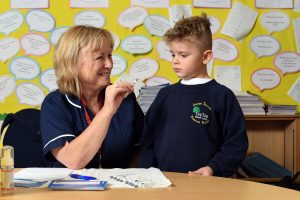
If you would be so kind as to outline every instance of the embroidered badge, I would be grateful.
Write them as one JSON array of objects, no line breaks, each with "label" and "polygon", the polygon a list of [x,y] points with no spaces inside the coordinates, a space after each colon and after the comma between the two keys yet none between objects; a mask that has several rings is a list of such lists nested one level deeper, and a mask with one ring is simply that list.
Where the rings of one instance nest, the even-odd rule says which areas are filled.
[{"label": "embroidered badge", "polygon": [[210,113],[211,109],[209,105],[205,104],[207,103],[205,102],[201,103],[194,103],[193,106],[192,114],[191,119],[195,122],[201,124],[208,124],[210,122],[208,113]]}]

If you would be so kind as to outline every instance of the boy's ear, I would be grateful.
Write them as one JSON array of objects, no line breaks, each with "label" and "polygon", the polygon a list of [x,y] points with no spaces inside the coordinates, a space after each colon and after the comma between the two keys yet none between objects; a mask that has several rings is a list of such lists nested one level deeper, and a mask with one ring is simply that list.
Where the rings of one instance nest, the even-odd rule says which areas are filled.
[{"label": "boy's ear", "polygon": [[202,60],[203,64],[205,64],[209,63],[209,62],[212,58],[213,54],[212,56],[212,50],[206,50],[205,52],[204,50],[203,57],[203,62]]}]

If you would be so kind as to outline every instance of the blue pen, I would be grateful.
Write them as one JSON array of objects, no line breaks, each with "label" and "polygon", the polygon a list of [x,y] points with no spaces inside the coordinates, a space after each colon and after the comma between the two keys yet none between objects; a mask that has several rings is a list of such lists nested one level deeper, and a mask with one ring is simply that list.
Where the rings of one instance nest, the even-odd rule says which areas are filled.
[{"label": "blue pen", "polygon": [[70,174],[70,177],[77,179],[88,180],[96,180],[97,178],[90,176],[81,175],[77,174]]}]

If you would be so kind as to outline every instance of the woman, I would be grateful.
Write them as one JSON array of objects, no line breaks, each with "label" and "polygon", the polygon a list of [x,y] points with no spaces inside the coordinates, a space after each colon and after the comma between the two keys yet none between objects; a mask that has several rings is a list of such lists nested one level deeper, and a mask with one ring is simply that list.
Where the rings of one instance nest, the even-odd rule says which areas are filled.
[{"label": "woman", "polygon": [[42,105],[41,112],[41,130],[44,147],[44,154],[54,167],[67,167],[72,169],[91,168],[96,168],[100,167],[109,168],[117,167],[124,168],[128,167],[132,159],[135,145],[139,142],[143,126],[143,114],[139,106],[133,93],[133,87],[130,83],[118,82],[110,85],[110,75],[112,67],[112,53],[113,41],[109,32],[103,29],[85,26],[74,26],[64,33],[58,43],[54,56],[54,67],[57,78],[57,84],[59,89],[49,94],[45,99]]}]

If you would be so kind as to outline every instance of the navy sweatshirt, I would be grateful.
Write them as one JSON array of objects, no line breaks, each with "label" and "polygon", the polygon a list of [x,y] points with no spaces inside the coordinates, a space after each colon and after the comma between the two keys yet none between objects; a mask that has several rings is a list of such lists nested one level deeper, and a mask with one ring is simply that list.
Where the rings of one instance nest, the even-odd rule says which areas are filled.
[{"label": "navy sweatshirt", "polygon": [[157,167],[163,171],[180,172],[184,172],[193,171],[205,166],[209,166],[213,169],[214,176],[222,176],[227,177],[233,175],[240,165],[248,149],[248,140],[247,136],[244,116],[233,92],[229,89],[213,80],[204,84],[194,85],[184,85],[179,82],[161,89],[148,111],[145,120],[141,143],[141,150],[140,167]]}]

